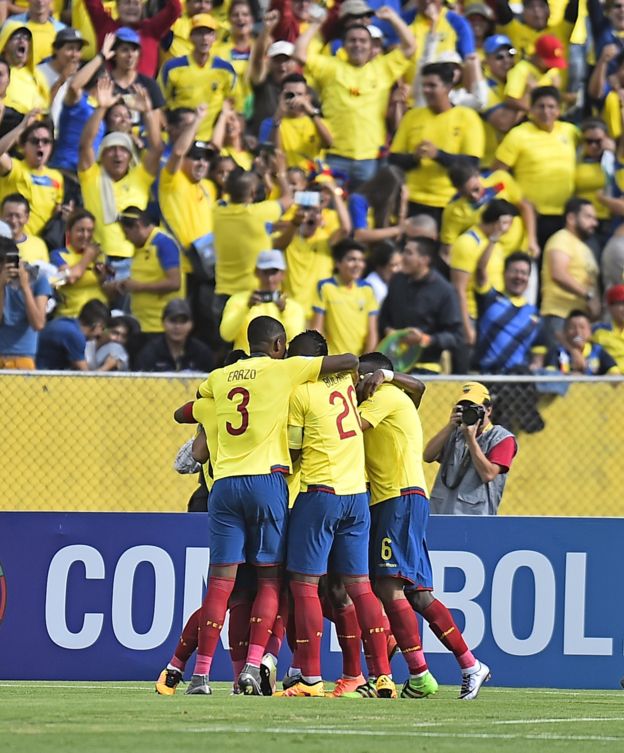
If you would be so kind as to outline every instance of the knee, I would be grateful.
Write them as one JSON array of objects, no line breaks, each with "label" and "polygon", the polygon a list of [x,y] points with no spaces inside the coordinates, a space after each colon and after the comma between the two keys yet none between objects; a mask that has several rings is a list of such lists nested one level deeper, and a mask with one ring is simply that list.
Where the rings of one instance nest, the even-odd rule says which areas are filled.
[{"label": "knee", "polygon": [[430,591],[410,591],[408,594],[408,599],[413,609],[421,614],[433,603],[434,597]]},{"label": "knee", "polygon": [[393,601],[397,596],[397,592],[402,594],[403,590],[401,582],[395,579],[385,578],[377,578],[373,585],[373,589],[376,596],[380,599],[383,604]]}]

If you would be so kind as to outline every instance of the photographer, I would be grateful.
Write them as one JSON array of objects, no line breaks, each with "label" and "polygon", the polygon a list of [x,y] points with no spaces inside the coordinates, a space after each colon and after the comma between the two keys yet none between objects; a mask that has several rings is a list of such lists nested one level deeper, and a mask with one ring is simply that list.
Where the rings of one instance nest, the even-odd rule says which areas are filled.
[{"label": "photographer", "polygon": [[[48,298],[52,295],[50,284],[45,276],[37,276],[36,271],[20,259],[17,246],[12,239],[0,234],[0,369],[14,369],[31,370],[35,368],[35,356],[37,349],[39,332],[44,328]],[[3,222],[5,234],[11,233],[9,229]]]},{"label": "photographer", "polygon": [[453,409],[448,424],[427,443],[423,455],[425,462],[440,462],[440,468],[430,498],[431,514],[497,515],[509,468],[518,449],[515,436],[502,427],[491,423],[492,405],[490,394],[485,386],[477,382],[469,382],[463,385],[460,397]]},{"label": "photographer", "polygon": [[295,301],[285,297],[281,291],[286,265],[282,252],[276,249],[260,252],[257,258],[255,272],[258,282],[257,290],[237,293],[230,297],[225,306],[220,327],[220,335],[226,342],[233,342],[233,348],[248,351],[247,328],[252,319],[261,316],[270,316],[280,321],[285,328],[288,341],[305,329],[305,319],[303,307]]}]

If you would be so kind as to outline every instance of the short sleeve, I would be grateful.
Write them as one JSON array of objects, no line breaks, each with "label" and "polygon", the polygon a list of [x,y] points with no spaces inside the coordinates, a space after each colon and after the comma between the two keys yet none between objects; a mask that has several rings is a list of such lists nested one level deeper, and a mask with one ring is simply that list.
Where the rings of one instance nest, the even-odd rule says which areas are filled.
[{"label": "short sleeve", "polygon": [[517,452],[517,444],[514,436],[508,436],[489,450],[486,456],[489,461],[500,466],[503,473],[508,472],[511,466],[513,460]]},{"label": "short sleeve", "polygon": [[203,426],[214,424],[216,417],[214,399],[203,397],[193,403],[192,413],[195,420]]},{"label": "short sleeve", "polygon": [[527,82],[527,71],[524,65],[518,64],[512,68],[508,73],[504,92],[506,96],[518,100],[522,99],[526,90]]},{"label": "short sleeve", "polygon": [[154,240],[154,244],[157,250],[157,255],[161,266],[164,271],[175,268],[180,267],[180,253],[177,244],[169,237],[164,234],[159,233]]},{"label": "short sleeve", "polygon": [[373,395],[365,400],[359,407],[359,411],[361,418],[369,423],[373,429],[376,427],[392,412],[391,389],[398,389],[390,386],[390,390],[387,386],[382,385]]},{"label": "short sleeve", "polygon": [[198,389],[199,397],[206,398],[214,398],[212,379],[211,381],[211,376],[207,376],[209,377],[201,383]]},{"label": "short sleeve", "polygon": [[305,423],[305,416],[309,403],[307,389],[305,385],[301,385],[297,389],[293,391],[289,404],[288,426],[304,427]]},{"label": "short sleeve", "polygon": [[33,287],[33,294],[35,297],[40,296],[44,296],[51,297],[53,294],[52,288],[47,276],[42,274],[40,274],[35,281]]},{"label": "short sleeve", "polygon": [[450,268],[469,273],[473,272],[476,266],[475,262],[478,258],[475,253],[477,247],[473,238],[467,232],[458,237],[451,247],[450,254]]},{"label": "short sleeve", "polygon": [[396,48],[387,54],[377,56],[372,64],[375,65],[376,61],[379,61],[378,65],[382,66],[384,71],[393,84],[408,70],[411,61],[403,53],[400,48]]},{"label": "short sleeve", "polygon": [[316,381],[320,373],[323,357],[313,357],[296,356],[287,359],[283,362],[286,367],[293,387],[312,381]]},{"label": "short sleeve", "polygon": [[317,283],[312,304],[313,311],[324,314],[326,311],[326,303],[324,293],[324,282],[326,282],[322,280]]},{"label": "short sleeve", "polygon": [[71,326],[66,332],[67,336],[65,342],[68,359],[72,362],[76,362],[85,360],[85,355],[86,339],[79,328]]},{"label": "short sleeve", "polygon": [[282,207],[279,201],[269,200],[271,201],[264,201],[257,204],[252,204],[250,207],[256,216],[263,219],[267,223],[273,223],[278,221],[282,215]]},{"label": "short sleeve", "polygon": [[511,167],[515,166],[521,154],[522,133],[519,128],[514,128],[505,136],[495,152],[495,159]]},{"label": "short sleeve", "polygon": [[348,203],[348,207],[351,218],[353,230],[366,229],[369,227],[368,222],[368,215],[369,203],[364,195],[355,193],[349,197]]},{"label": "short sleeve", "polygon": [[309,54],[307,60],[305,67],[305,73],[310,74],[318,84],[323,85],[335,79],[336,70],[339,64],[338,58],[319,54]]}]

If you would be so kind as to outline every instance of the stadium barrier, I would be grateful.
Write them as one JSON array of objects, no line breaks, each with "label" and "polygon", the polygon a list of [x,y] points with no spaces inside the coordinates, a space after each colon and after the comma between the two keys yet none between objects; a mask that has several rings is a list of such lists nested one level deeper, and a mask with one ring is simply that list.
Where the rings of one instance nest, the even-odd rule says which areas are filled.
[{"label": "stadium barrier", "polygon": [[[183,512],[197,479],[178,475],[172,468],[176,452],[194,430],[173,423],[172,410],[195,396],[199,375],[111,375],[26,372],[0,372],[0,387],[3,398],[2,415],[3,452],[0,458],[0,510],[51,510],[155,512]],[[624,464],[620,458],[624,421],[623,378],[484,377],[497,397],[496,407],[502,418],[518,431],[519,452],[509,477],[500,510],[500,515],[624,516]],[[426,441],[446,422],[464,377],[431,377],[420,410]],[[426,466],[428,483],[431,487],[438,465]]]},{"label": "stadium barrier", "polygon": [[[200,605],[210,553],[206,547],[206,515],[193,514],[16,513],[0,512],[0,680],[154,680],[171,656],[186,618]],[[429,534],[436,595],[452,609],[470,647],[492,669],[492,684],[515,687],[616,688],[623,673],[624,602],[621,598],[620,549],[624,534],[624,519],[498,517],[484,518],[440,516],[431,519]],[[443,684],[459,683],[458,665],[427,628],[423,634],[424,646],[432,671]],[[332,680],[341,675],[341,664],[336,637],[326,630],[322,656],[325,677]],[[224,629],[211,674],[213,680],[229,680],[233,676],[226,651],[227,633]],[[405,665],[400,655],[392,661],[396,680],[405,679]],[[283,649],[279,670],[281,677],[291,657]]]}]

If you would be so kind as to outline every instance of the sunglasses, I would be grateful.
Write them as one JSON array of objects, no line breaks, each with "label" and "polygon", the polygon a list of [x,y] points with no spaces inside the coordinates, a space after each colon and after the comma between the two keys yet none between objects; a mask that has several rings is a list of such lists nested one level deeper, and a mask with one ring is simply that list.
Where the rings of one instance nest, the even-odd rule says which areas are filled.
[{"label": "sunglasses", "polygon": [[33,137],[26,140],[28,141],[26,142],[34,146],[43,146],[50,145],[53,143],[51,138],[47,137],[37,138]]},{"label": "sunglasses", "polygon": [[600,145],[603,143],[603,139],[597,139],[585,138],[585,143],[588,145]]},{"label": "sunglasses", "polygon": [[513,59],[515,56],[515,51],[509,51],[505,52],[500,52],[495,55],[495,60],[500,61],[508,59]]}]

